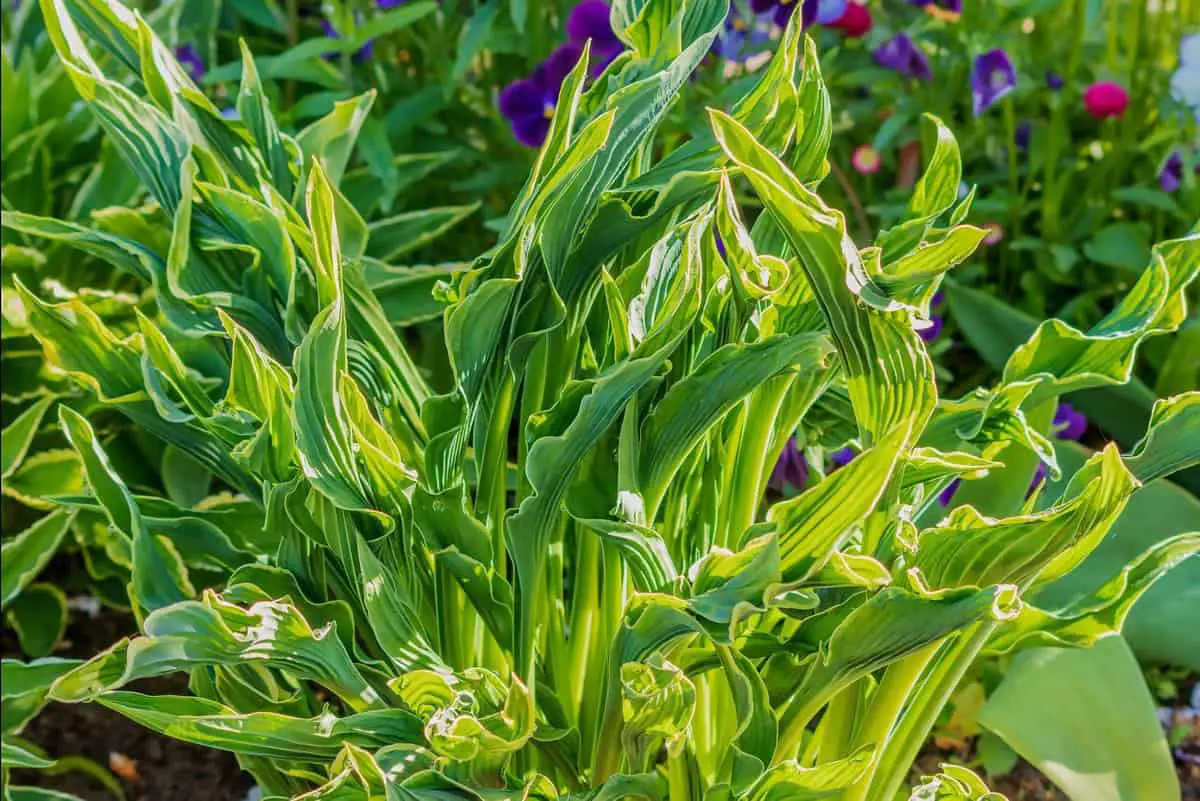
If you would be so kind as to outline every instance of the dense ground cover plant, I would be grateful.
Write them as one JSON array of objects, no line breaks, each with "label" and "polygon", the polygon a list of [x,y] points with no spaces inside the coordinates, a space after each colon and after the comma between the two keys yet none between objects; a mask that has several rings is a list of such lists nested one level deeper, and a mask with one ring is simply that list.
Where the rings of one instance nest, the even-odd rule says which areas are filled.
[{"label": "dense ground cover plant", "polygon": [[[819,199],[833,119],[814,50],[794,20],[756,86],[687,144],[659,159],[652,138],[727,19],[724,2],[623,2],[613,12],[627,49],[590,85],[586,58],[564,77],[547,137],[498,245],[439,287],[454,385],[439,395],[415,366],[371,285],[386,263],[369,258],[379,239],[340,189],[353,131],[335,125],[297,141],[281,134],[247,55],[237,121],[222,117],[158,38],[117,4],[60,0],[44,4],[67,71],[169,220],[165,248],[72,228],[74,242],[104,241],[103,257],[128,261],[131,248],[155,292],[132,332],[112,329],[81,300],[45,298],[15,284],[48,359],[99,402],[198,460],[231,494],[236,513],[133,492],[88,419],[64,407],[58,417],[86,475],[87,492],[54,500],[59,515],[98,515],[110,549],[131,565],[130,596],[145,633],[88,662],[22,666],[25,712],[45,698],[98,701],[169,735],[237,752],[269,796],[323,798],[548,796],[592,789],[606,797],[891,798],[947,697],[978,654],[1052,642],[1084,646],[1117,630],[1130,605],[1162,571],[1198,547],[1189,534],[1160,543],[1070,602],[1047,606],[1041,593],[1087,557],[1140,486],[1197,459],[1197,395],[1163,400],[1142,446],[1123,458],[1112,445],[1088,460],[1049,508],[1024,500],[1037,462],[1057,463],[1047,438],[1061,392],[1125,381],[1140,340],[1181,324],[1200,249],[1197,235],[1162,243],[1130,295],[1093,331],[1051,320],[1011,357],[1000,385],[953,400],[940,398],[921,334],[942,275],[968,257],[986,232],[963,223],[958,146],[946,126],[929,119],[929,160],[902,221],[860,249],[849,238],[843,216]],[[817,456],[852,443],[858,455],[787,501],[761,507],[767,480],[792,433]],[[128,681],[189,670],[197,697],[149,697],[122,688]],[[953,766],[916,796],[982,799],[987,788]],[[8,213],[5,224],[44,238],[62,233],[53,219]],[[92,53],[123,54],[139,91],[125,89]],[[957,477],[967,479],[948,518],[938,498]],[[735,197],[735,183],[764,207],[754,219]],[[31,760],[11,739],[9,757]]]}]

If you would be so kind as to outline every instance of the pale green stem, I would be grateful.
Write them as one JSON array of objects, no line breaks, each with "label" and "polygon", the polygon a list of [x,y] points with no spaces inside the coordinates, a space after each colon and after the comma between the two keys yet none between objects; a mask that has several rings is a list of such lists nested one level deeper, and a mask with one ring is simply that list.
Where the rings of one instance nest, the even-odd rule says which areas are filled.
[{"label": "pale green stem", "polygon": [[998,625],[994,620],[976,624],[975,631],[952,645],[918,689],[893,732],[884,752],[876,764],[871,783],[871,798],[890,799],[898,792],[920,750],[945,706],[965,673],[974,661]]},{"label": "pale green stem", "polygon": [[871,743],[878,749],[873,769],[857,783],[848,789],[839,797],[839,801],[864,801],[868,798],[877,798],[868,792],[873,784],[873,776],[878,770],[890,746],[890,738],[897,721],[909,698],[919,685],[929,664],[941,647],[941,643],[935,643],[902,659],[888,667],[880,684],[870,698],[869,711],[858,733],[857,741],[864,744]]}]

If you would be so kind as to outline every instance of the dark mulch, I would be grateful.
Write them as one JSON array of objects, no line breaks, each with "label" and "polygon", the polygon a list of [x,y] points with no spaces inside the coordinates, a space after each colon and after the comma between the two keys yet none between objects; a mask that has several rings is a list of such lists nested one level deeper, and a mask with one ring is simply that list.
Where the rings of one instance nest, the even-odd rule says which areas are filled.
[{"label": "dark mulch", "polygon": [[[27,725],[21,736],[45,749],[51,757],[84,756],[103,766],[109,766],[114,754],[132,760],[136,771],[120,781],[129,801],[242,801],[253,783],[229,753],[183,743],[152,732],[97,704],[51,704]],[[58,655],[83,658],[93,655],[136,630],[131,615],[105,609],[95,619],[75,612]],[[53,775],[37,771],[13,771],[12,784],[30,785],[72,793],[87,801],[113,801],[113,795],[85,773],[74,771]],[[188,694],[186,676],[179,674],[137,684],[136,690],[150,693]],[[6,631],[2,647],[5,656],[20,657]]]}]

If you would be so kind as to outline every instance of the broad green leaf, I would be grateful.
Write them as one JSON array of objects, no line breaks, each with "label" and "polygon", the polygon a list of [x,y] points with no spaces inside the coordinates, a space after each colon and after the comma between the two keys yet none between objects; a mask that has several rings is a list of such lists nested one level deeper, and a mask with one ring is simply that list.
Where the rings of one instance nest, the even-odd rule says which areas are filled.
[{"label": "broad green leaf", "polygon": [[1110,636],[1088,649],[1039,649],[1020,656],[980,712],[978,722],[998,735],[1047,776],[1074,801],[1119,801],[1136,798],[1179,798],[1180,788],[1162,728],[1155,715],[1155,707],[1141,671],[1123,639]]},{"label": "broad green leaf", "polygon": [[55,554],[74,517],[74,513],[67,509],[59,508],[38,520],[26,529],[4,543],[0,560],[2,575],[0,599],[4,608],[35,578]]},{"label": "broad green leaf", "polygon": [[1200,392],[1188,392],[1171,398],[1156,400],[1146,435],[1126,458],[1126,463],[1131,471],[1140,481],[1147,483],[1187,468],[1200,464]]},{"label": "broad green leaf", "polygon": [[2,701],[2,717],[0,729],[6,735],[20,730],[46,704],[46,695],[51,685],[57,678],[80,664],[80,660],[47,657],[29,662],[7,659],[0,661],[0,697]]},{"label": "broad green leaf", "polygon": [[775,504],[768,512],[768,520],[773,524],[779,540],[782,573],[785,579],[800,581],[810,577],[822,567],[836,548],[876,507],[894,476],[902,449],[909,436],[908,427],[900,427],[881,438],[875,446],[809,490],[792,499]]},{"label": "broad green leaf", "polygon": [[846,233],[845,219],[800,182],[777,157],[753,139],[743,126],[717,110],[709,114],[720,144],[749,181],[800,260],[841,356],[849,391],[865,441],[870,444],[901,425],[920,430],[932,412],[936,397],[931,362],[903,312],[883,312],[867,307],[855,293],[862,292],[868,281],[859,253]]},{"label": "broad green leaf", "polygon": [[839,607],[807,619],[792,637],[793,647],[817,649],[815,658],[803,675],[792,702],[799,709],[809,709],[860,678],[980,621],[1011,618],[1020,606],[1014,585],[998,585],[982,589],[959,589],[930,594],[919,594],[897,587],[885,588],[859,604],[850,604],[849,611]]},{"label": "broad green leaf", "polygon": [[28,586],[6,607],[6,621],[16,633],[22,652],[31,657],[38,658],[49,655],[62,637],[66,627],[68,614],[66,596],[57,586],[47,583],[35,583]]},{"label": "broad green leaf", "polygon": [[668,391],[646,420],[642,434],[641,487],[649,497],[660,497],[689,452],[700,440],[734,405],[767,380],[785,371],[813,371],[821,369],[831,349],[825,336],[818,334],[799,334],[790,336],[782,335],[747,345],[729,344],[717,350]]},{"label": "broad green leaf", "polygon": [[18,744],[5,741],[0,744],[0,757],[5,768],[20,768],[43,769],[52,767],[56,762],[38,755]]},{"label": "broad green leaf", "polygon": [[340,718],[329,712],[313,718],[297,718],[269,712],[238,713],[219,703],[201,698],[165,695],[151,696],[125,691],[114,691],[98,697],[97,702],[152,730],[186,742],[246,755],[286,760],[310,761],[315,758],[331,760],[346,742],[366,748],[378,748],[396,743],[421,743],[423,734],[420,721],[410,713],[397,708],[355,714]]},{"label": "broad green leaf", "polygon": [[958,507],[939,527],[923,532],[909,564],[920,573],[921,579],[929,588],[982,587],[1004,583],[1025,587],[1034,582],[1048,582],[1069,572],[1091,552],[1109,531],[1138,484],[1126,468],[1112,445],[1089,461],[1085,469],[1073,479],[1071,492],[1048,511],[996,520],[982,516],[971,506]]},{"label": "broad green leaf", "polygon": [[33,403],[4,428],[2,435],[2,453],[0,453],[0,478],[7,479],[22,462],[39,428],[46,411],[55,400],[55,396],[48,396]]},{"label": "broad green leaf", "polygon": [[203,602],[186,601],[153,611],[143,622],[144,636],[124,641],[56,681],[51,697],[66,701],[86,701],[137,680],[208,665],[234,665],[252,660],[284,670],[297,678],[315,681],[333,691],[354,711],[366,711],[378,697],[357,670],[335,632],[333,622],[314,630],[294,606],[281,601],[261,601],[243,609],[207,593]]},{"label": "broad green leaf", "polygon": [[478,203],[469,205],[438,207],[403,213],[371,223],[368,228],[369,236],[368,254],[385,262],[392,262],[409,252],[427,245],[475,213],[479,207]]}]

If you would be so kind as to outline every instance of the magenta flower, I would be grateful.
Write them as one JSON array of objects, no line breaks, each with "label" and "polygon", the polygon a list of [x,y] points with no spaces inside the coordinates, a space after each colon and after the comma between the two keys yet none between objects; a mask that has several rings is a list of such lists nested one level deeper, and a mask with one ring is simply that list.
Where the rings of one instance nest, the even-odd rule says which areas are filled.
[{"label": "magenta flower", "polygon": [[1063,402],[1058,405],[1053,422],[1055,436],[1059,438],[1077,441],[1083,437],[1088,428],[1088,421],[1085,415],[1073,408],[1070,404]]},{"label": "magenta flower", "polygon": [[1000,100],[1012,92],[1016,85],[1016,74],[1011,59],[1003,49],[993,49],[980,56],[975,60],[971,78],[974,116],[978,117]]},{"label": "magenta flower", "polygon": [[532,148],[540,148],[549,130],[560,87],[566,76],[578,61],[581,54],[580,49],[571,43],[559,47],[534,73],[530,78],[514,81],[501,92],[498,102],[499,111],[510,121],[514,137],[522,144]]},{"label": "magenta flower", "polygon": [[566,29],[570,43],[580,50],[587,41],[591,40],[591,55],[593,60],[588,71],[594,76],[599,75],[620,53],[625,47],[612,29],[610,6],[603,0],[583,0],[573,8],[566,22]]},{"label": "magenta flower", "polygon": [[899,33],[874,50],[873,55],[874,60],[879,66],[893,70],[907,77],[927,81],[933,77],[928,58],[906,33]]},{"label": "magenta flower", "polygon": [[206,67],[200,53],[192,43],[186,43],[175,48],[174,55],[189,76],[194,81],[200,81],[206,71]]},{"label": "magenta flower", "polygon": [[801,489],[806,484],[808,477],[808,466],[803,453],[797,446],[795,438],[791,437],[787,442],[768,480],[768,487],[782,493],[788,485],[796,489]]}]

